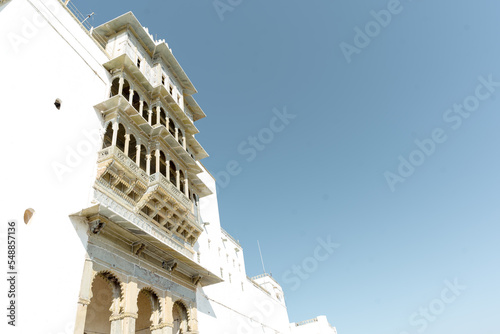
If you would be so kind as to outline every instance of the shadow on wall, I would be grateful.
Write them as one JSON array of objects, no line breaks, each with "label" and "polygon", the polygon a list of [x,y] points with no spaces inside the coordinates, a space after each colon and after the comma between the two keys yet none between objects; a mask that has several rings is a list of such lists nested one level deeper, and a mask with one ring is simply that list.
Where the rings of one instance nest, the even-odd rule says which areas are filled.
[{"label": "shadow on wall", "polygon": [[5,8],[10,1],[8,0],[4,2],[5,3],[0,4],[0,12]]},{"label": "shadow on wall", "polygon": [[214,318],[218,318],[211,304],[210,300],[209,300],[205,297],[206,295],[203,288],[200,288],[199,293],[198,291],[199,295],[197,297],[197,311],[210,316]]}]

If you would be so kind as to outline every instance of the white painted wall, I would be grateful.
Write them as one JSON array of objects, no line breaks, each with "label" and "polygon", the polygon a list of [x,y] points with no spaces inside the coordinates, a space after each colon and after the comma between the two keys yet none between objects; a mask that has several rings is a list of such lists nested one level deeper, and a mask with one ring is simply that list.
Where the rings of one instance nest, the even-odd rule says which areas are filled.
[{"label": "white painted wall", "polygon": [[[81,280],[85,250],[81,237],[84,226],[76,221],[77,232],[68,216],[89,205],[91,185],[95,174],[97,149],[100,141],[96,132],[101,126],[92,106],[105,98],[107,87],[107,75],[101,65],[107,59],[59,2],[54,0],[13,0],[0,7],[0,79],[0,89],[2,97],[2,163],[3,187],[0,214],[2,261],[6,258],[5,234],[7,221],[15,218],[18,222],[18,255],[19,274],[18,289],[18,328],[7,327],[5,320],[1,320],[0,333],[71,333],[70,328],[74,323],[77,298]],[[29,227],[23,224],[23,215],[26,208],[33,208],[36,213]],[[54,105],[56,97],[62,100],[62,110],[57,110]],[[7,288],[5,280],[1,278],[2,297]],[[53,168],[58,164],[63,170],[58,173]]]},{"label": "white painted wall", "polygon": [[[80,220],[69,216],[92,204],[92,185],[95,179],[97,153],[101,144],[99,133],[102,124],[92,106],[107,98],[110,77],[102,66],[109,59],[60,3],[56,0],[11,0],[0,5],[0,59],[0,91],[2,95],[2,162],[3,188],[0,215],[0,249],[6,250],[6,223],[13,219],[18,221],[18,327],[8,327],[5,321],[0,322],[0,333],[72,334],[86,250],[86,224]],[[222,267],[223,283],[198,289],[197,295],[200,334],[221,333],[289,333],[289,323],[286,306],[246,277],[243,251],[240,246],[221,232],[215,181],[207,171],[199,176],[210,188],[214,194],[201,199],[200,205],[203,222],[209,222],[195,246],[202,265],[218,275]],[[35,210],[35,217],[27,227],[23,222],[23,214],[28,207]],[[53,104],[56,98],[62,100],[62,108],[58,111]],[[6,280],[2,279],[0,283],[2,294],[7,291]]]},{"label": "white painted wall", "polygon": [[[221,227],[217,201],[215,180],[207,171],[199,176],[209,187],[213,194],[200,200],[201,213],[203,221],[210,223],[205,226],[205,233],[199,237],[196,248],[201,254],[201,264],[219,275],[222,267],[224,282],[197,290],[198,316],[200,333],[215,334],[273,333],[288,333],[288,316],[286,306],[271,296],[256,284],[248,279],[245,272],[243,248],[221,232]],[[210,239],[210,249],[207,243]]]},{"label": "white painted wall", "polygon": [[326,316],[319,316],[305,324],[299,324],[299,326],[294,323],[290,324],[290,333],[293,334],[337,334],[335,327],[330,326]]}]

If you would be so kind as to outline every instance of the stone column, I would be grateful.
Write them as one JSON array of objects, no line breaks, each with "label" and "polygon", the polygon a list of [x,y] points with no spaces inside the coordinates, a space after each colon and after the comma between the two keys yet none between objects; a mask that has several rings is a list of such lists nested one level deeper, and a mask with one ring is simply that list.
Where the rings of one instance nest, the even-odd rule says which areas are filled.
[{"label": "stone column", "polygon": [[181,190],[180,189],[180,170],[176,170],[176,185],[177,189]]},{"label": "stone column", "polygon": [[120,76],[119,81],[118,95],[122,95],[123,91],[124,81],[124,77],[122,76]]},{"label": "stone column", "polygon": [[168,182],[170,182],[170,156],[167,155],[166,158],[166,177]]},{"label": "stone column", "polygon": [[129,148],[130,136],[131,135],[127,133],[126,135],[125,133],[125,140],[124,153],[127,157],[128,156]]},{"label": "stone column", "polygon": [[178,129],[179,130],[176,126],[175,131],[175,138],[177,142],[178,140],[178,131],[179,133]]},{"label": "stone column", "polygon": [[136,165],[140,167],[141,148],[141,146],[138,141],[138,144],[136,146]]},{"label": "stone column", "polygon": [[126,284],[123,301],[123,312],[121,316],[122,318],[122,330],[121,334],[135,334],[135,326],[136,320],[138,316],[138,311],[137,300],[139,291],[138,290],[136,281],[131,281]]},{"label": "stone column", "polygon": [[184,186],[184,192],[186,196],[187,197],[189,198],[188,180],[188,175],[186,171],[185,173]]},{"label": "stone column", "polygon": [[130,91],[129,100],[129,104],[132,105],[133,101],[134,94],[134,90],[131,86]]},{"label": "stone column", "polygon": [[197,309],[197,307],[196,302],[192,302],[189,306],[189,311],[190,315],[188,323],[188,327],[189,329],[188,334],[197,334],[199,333],[198,328]]},{"label": "stone column", "polygon": [[139,113],[142,117],[143,112],[144,102],[144,100],[140,100],[139,103]]},{"label": "stone column", "polygon": [[80,292],[77,307],[76,321],[75,325],[74,334],[83,334],[84,330],[87,312],[87,308],[90,303],[91,298],[91,294],[92,282],[94,274],[92,267],[92,263],[91,259],[87,258],[84,264],[83,275],[80,288]]},{"label": "stone column", "polygon": [[112,304],[110,309],[112,313],[109,319],[111,326],[110,334],[122,334],[123,332],[122,327],[123,329],[123,313],[121,313],[121,306],[122,300],[121,287],[117,285],[113,289],[113,299]]},{"label": "stone column", "polygon": [[161,110],[160,106],[156,106],[156,123],[154,124],[161,124]]},{"label": "stone column", "polygon": [[162,334],[172,334],[173,330],[173,319],[172,312],[173,306],[172,297],[171,293],[167,291],[165,296],[164,298],[160,298],[160,302],[162,306],[163,313],[161,317],[163,321],[159,324],[159,328],[161,328],[160,332],[157,333]]},{"label": "stone column", "polygon": [[114,120],[113,123],[112,127],[113,131],[112,144],[112,146],[116,146],[117,140],[118,130],[119,128],[119,124],[117,120]]},{"label": "stone column", "polygon": [[154,172],[159,173],[160,173],[160,152],[159,148],[156,148],[155,153],[156,171]]},{"label": "stone column", "polygon": [[152,108],[151,106],[150,109],[148,111],[148,122],[152,127],[152,116],[153,112],[151,108]]},{"label": "stone column", "polygon": [[147,158],[146,165],[146,171],[147,175],[150,175],[150,171],[151,159],[151,155],[150,153],[146,155],[146,160]]}]

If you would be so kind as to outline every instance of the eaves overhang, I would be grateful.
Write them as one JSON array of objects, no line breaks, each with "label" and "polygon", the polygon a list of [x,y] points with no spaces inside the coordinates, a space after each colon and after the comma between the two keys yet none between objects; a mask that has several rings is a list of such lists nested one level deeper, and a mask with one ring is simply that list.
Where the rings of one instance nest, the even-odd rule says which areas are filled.
[{"label": "eaves overhang", "polygon": [[175,240],[170,240],[152,226],[146,222],[140,222],[140,217],[132,214],[126,210],[111,207],[101,204],[97,204],[70,215],[87,218],[89,220],[97,216],[104,217],[106,221],[111,222],[121,228],[125,234],[129,234],[147,245],[148,249],[153,249],[154,252],[165,257],[165,259],[177,261],[178,270],[192,277],[199,277],[199,283],[203,286],[219,283],[224,280],[194,260],[195,256],[195,252],[186,248],[182,245],[178,244]]},{"label": "eaves overhang", "polygon": [[112,36],[125,28],[131,28],[133,32],[153,59],[156,56],[161,57],[166,63],[170,70],[172,70],[183,88],[185,95],[191,95],[198,92],[184,71],[168,46],[164,41],[160,42],[155,42],[147,30],[139,22],[132,12],[128,12],[93,29],[93,33],[107,40]]}]

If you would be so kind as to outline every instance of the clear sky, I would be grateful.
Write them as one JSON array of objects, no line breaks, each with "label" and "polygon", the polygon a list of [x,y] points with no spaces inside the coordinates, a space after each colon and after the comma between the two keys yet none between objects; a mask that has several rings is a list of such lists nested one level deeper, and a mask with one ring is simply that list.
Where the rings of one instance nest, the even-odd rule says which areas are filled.
[{"label": "clear sky", "polygon": [[[165,39],[199,92],[195,97],[208,116],[199,122],[197,138],[211,156],[202,162],[219,180],[219,198],[222,226],[243,244],[249,277],[263,272],[256,242],[260,241],[266,268],[283,286],[292,323],[325,314],[340,334],[500,333],[500,301],[500,2],[491,0],[461,1],[390,0],[363,1],[227,0],[139,1],[73,0],[83,14],[96,13],[89,21],[94,27],[130,10],[156,37]],[[234,174],[227,183],[227,168]]]}]

